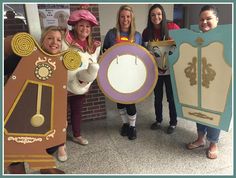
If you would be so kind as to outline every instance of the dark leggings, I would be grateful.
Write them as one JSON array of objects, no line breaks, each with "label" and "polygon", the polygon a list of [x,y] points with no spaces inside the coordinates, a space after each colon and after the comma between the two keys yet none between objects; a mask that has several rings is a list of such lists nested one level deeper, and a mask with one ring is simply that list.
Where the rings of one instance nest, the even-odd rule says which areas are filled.
[{"label": "dark leggings", "polygon": [[117,103],[117,108],[120,109],[126,109],[128,115],[132,116],[136,114],[136,108],[135,104],[123,104]]},{"label": "dark leggings", "polygon": [[69,98],[71,113],[71,120],[73,135],[74,137],[78,137],[80,136],[80,132],[81,120],[82,115],[81,110],[82,112],[82,106],[85,99],[85,95],[72,95],[74,96],[70,96]]},{"label": "dark leggings", "polygon": [[167,102],[168,100],[169,106],[169,114],[170,120],[169,124],[174,126],[177,125],[177,117],[175,105],[173,95],[171,83],[170,75],[162,75],[164,76],[159,76],[158,81],[154,90],[155,100],[155,104],[154,102],[155,107],[155,111],[156,117],[157,122],[161,123],[163,119],[163,114],[162,116],[163,108],[162,102],[163,98],[163,86],[165,83]]}]

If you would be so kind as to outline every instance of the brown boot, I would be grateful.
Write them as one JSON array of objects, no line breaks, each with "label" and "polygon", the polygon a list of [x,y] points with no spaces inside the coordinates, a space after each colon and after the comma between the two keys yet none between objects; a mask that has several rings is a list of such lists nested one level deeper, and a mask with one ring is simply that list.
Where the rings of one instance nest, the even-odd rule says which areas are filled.
[{"label": "brown boot", "polygon": [[26,174],[24,163],[25,162],[16,162],[18,163],[13,163],[9,165],[8,170],[10,174]]},{"label": "brown boot", "polygon": [[43,174],[65,174],[65,172],[59,169],[55,168],[50,168],[46,169],[40,169],[40,173]]}]

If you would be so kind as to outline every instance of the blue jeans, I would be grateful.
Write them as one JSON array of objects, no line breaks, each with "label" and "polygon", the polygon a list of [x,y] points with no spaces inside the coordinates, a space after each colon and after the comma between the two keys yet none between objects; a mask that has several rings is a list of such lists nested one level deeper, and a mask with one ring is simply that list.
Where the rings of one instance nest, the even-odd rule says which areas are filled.
[{"label": "blue jeans", "polygon": [[214,128],[204,125],[197,123],[197,130],[198,134],[205,135],[206,133],[206,137],[209,142],[214,143],[218,143],[220,133],[220,129]]},{"label": "blue jeans", "polygon": [[176,126],[177,124],[177,117],[175,105],[173,95],[172,87],[171,82],[170,75],[162,75],[164,76],[159,76],[158,81],[156,85],[154,90],[155,100],[154,106],[155,106],[156,121],[160,123],[162,122],[163,118],[162,111],[163,113],[163,107],[162,103],[163,97],[163,86],[165,83],[167,102],[168,100],[169,106],[169,113],[170,119],[169,124],[173,126]]}]

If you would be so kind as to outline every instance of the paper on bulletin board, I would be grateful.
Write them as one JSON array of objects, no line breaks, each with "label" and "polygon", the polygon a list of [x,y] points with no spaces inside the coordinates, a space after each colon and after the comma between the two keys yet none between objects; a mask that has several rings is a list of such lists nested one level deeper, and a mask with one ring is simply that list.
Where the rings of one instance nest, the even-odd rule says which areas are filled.
[{"label": "paper on bulletin board", "polygon": [[69,19],[70,9],[39,9],[39,13],[41,29],[43,29],[49,26],[60,26],[64,28],[68,28],[67,23],[68,17]]}]

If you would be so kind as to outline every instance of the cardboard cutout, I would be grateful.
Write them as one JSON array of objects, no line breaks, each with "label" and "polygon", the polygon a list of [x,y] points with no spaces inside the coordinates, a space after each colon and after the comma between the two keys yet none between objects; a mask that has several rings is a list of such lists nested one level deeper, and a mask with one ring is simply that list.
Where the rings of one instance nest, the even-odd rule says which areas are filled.
[{"label": "cardboard cutout", "polygon": [[67,90],[71,93],[77,95],[82,95],[88,92],[89,89],[91,85],[96,78],[98,73],[99,67],[99,63],[98,65],[97,60],[100,54],[100,49],[101,47],[100,42],[94,42],[97,43],[96,47],[92,54],[87,52],[88,51],[83,51],[75,44],[73,44],[74,39],[70,36],[69,31],[66,35],[65,41],[64,39],[62,45],[63,50],[67,50],[69,49],[80,56],[80,58],[81,64],[80,62],[79,67],[77,66],[74,68],[68,67],[72,69],[73,70],[68,70]]},{"label": "cardboard cutout", "polygon": [[122,42],[123,43],[118,43],[107,50],[105,52],[101,57],[99,61],[100,69],[98,72],[98,79],[97,77],[98,84],[101,90],[107,97],[113,101],[120,103],[127,104],[137,103],[142,101],[151,94],[156,84],[158,77],[158,70],[155,59],[151,53],[143,47],[134,43]]},{"label": "cardboard cutout", "polygon": [[72,66],[81,62],[77,53],[73,53],[72,51],[66,51],[57,55],[52,55],[48,54],[42,50],[32,36],[26,33],[18,33],[13,38],[11,43],[14,53],[22,57],[15,70],[8,80],[4,88],[4,163],[6,169],[12,162],[27,162],[31,168],[36,169],[51,168],[55,167],[55,162],[52,156],[46,153],[46,149],[66,142],[67,99],[67,70],[66,66]]},{"label": "cardboard cutout", "polygon": [[175,53],[171,56],[169,61],[170,65],[171,78],[177,114],[178,116],[206,125],[228,131],[232,115],[232,25],[221,25],[216,28],[206,33],[197,33],[187,29],[183,29],[174,31],[170,31],[170,35],[174,38],[177,46]]},{"label": "cardboard cutout", "polygon": [[171,55],[174,51],[176,47],[174,40],[165,40],[163,41],[152,41],[148,42],[147,47],[147,48],[156,58],[157,59],[159,58],[161,60],[157,60],[158,67],[159,69],[163,70],[167,70],[169,68],[168,59],[169,55]]}]

